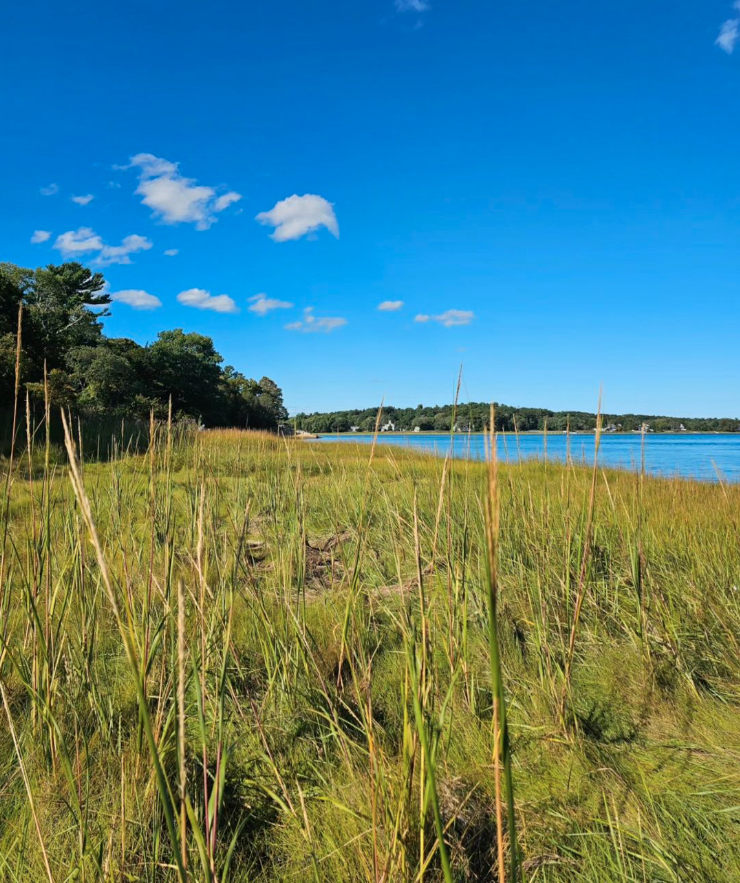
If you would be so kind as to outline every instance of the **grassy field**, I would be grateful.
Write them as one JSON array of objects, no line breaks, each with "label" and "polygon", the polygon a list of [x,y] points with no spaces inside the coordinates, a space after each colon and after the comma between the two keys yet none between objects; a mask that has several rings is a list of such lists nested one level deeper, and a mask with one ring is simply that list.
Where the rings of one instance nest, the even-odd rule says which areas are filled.
[{"label": "grassy field", "polygon": [[161,426],[148,454],[69,468],[62,454],[43,445],[5,465],[0,579],[0,881],[427,881],[667,881],[740,881],[740,489],[538,462],[507,467],[437,459],[400,450],[282,441],[266,435],[217,430],[175,439]]}]

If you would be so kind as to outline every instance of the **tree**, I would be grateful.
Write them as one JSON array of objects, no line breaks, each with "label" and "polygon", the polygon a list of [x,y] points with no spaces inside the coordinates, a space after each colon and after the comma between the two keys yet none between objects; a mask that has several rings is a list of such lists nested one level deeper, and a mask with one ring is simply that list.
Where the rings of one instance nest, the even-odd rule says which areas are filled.
[{"label": "tree", "polygon": [[201,418],[210,426],[231,425],[271,429],[288,418],[281,389],[273,380],[264,376],[258,383],[230,367],[221,369],[222,358],[209,337],[196,333],[185,334],[182,329],[161,332],[153,345],[142,346],[127,338],[105,338],[102,325],[111,299],[101,273],[93,272],[76,261],[29,270],[9,263],[0,263],[0,380],[6,405],[12,401],[16,358],[18,309],[23,306],[21,382],[36,398],[44,398],[44,367],[52,404],[74,407],[86,413],[147,417],[151,408],[159,418],[167,415],[170,396],[175,414]]},{"label": "tree", "polygon": [[260,405],[264,410],[269,420],[270,425],[281,423],[287,420],[288,416],[288,412],[284,405],[282,391],[274,381],[264,375],[258,383],[259,388],[258,399]]},{"label": "tree", "polygon": [[125,413],[131,411],[131,404],[139,391],[139,384],[135,368],[125,356],[106,345],[96,347],[88,346],[75,347],[67,355],[66,360],[70,385],[77,394],[77,404],[83,409],[98,413]]},{"label": "tree", "polygon": [[165,400],[171,395],[174,413],[180,413],[193,417],[201,417],[207,425],[221,425],[225,414],[225,403],[220,393],[221,370],[220,365],[223,360],[216,350],[211,338],[195,332],[185,333],[182,329],[160,332],[156,342],[149,347],[149,356],[152,375],[160,396]]},{"label": "tree", "polygon": [[451,424],[451,414],[446,411],[441,411],[436,414],[433,420],[433,427],[435,431],[449,431]]},{"label": "tree", "polygon": [[[94,273],[76,261],[56,266],[52,265],[32,271],[20,271],[31,275],[22,277],[23,297],[25,304],[23,327],[23,347],[30,363],[30,369],[37,374],[42,372],[44,360],[49,370],[64,367],[65,353],[77,346],[98,346],[103,338],[100,320],[109,314],[105,306],[110,303],[110,295],[104,290],[104,279],[101,273]],[[97,313],[92,313],[88,307],[101,308]]]}]

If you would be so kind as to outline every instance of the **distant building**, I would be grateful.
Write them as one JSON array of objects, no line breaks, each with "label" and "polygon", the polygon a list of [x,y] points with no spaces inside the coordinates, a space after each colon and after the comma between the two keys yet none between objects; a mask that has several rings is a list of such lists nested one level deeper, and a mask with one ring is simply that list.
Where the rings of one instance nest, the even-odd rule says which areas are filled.
[{"label": "distant building", "polygon": [[357,425],[354,425],[350,426],[350,431],[355,432],[356,432],[360,431],[360,427]]},{"label": "distant building", "polygon": [[415,426],[413,429],[413,432],[417,433],[421,431],[419,426]]},{"label": "distant building", "polygon": [[391,420],[381,426],[381,432],[391,432],[395,431],[395,425]]},{"label": "distant building", "polygon": [[686,432],[687,430],[685,426],[681,423],[678,428],[678,431],[681,432]]}]

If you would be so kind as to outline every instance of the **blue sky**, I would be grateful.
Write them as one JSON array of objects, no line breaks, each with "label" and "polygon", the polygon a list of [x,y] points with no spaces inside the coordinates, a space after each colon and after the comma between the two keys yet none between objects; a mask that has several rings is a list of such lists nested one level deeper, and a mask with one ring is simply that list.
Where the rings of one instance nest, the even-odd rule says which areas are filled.
[{"label": "blue sky", "polygon": [[116,299],[105,332],[147,342],[166,327],[209,333],[227,361],[250,376],[270,375],[283,387],[291,411],[398,405],[450,401],[460,363],[464,369],[463,398],[567,409],[594,409],[601,383],[607,410],[694,415],[739,415],[740,321],[740,89],[740,5],[729,1],[507,3],[462,0],[284,0],[278,3],[179,1],[63,4],[30,0],[4,9],[0,130],[4,172],[0,198],[0,258],[29,266],[75,258],[103,268]]}]

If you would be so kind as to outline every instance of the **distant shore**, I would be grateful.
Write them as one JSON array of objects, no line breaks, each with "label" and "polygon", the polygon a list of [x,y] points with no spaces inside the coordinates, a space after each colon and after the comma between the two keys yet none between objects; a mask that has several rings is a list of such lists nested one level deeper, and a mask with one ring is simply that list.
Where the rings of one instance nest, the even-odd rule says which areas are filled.
[{"label": "distant shore", "polygon": [[[547,430],[522,430],[517,432],[509,430],[500,430],[495,433],[500,436],[562,436],[566,435],[577,436],[595,436],[595,430]],[[401,437],[434,436],[447,436],[451,434],[461,437],[486,435],[487,432],[479,431],[451,433],[447,430],[421,430],[417,431],[383,431],[378,433],[379,436]],[[740,432],[714,430],[658,431],[653,430],[645,433],[646,436],[674,436],[711,435],[736,435]],[[374,431],[331,431],[322,433],[297,435],[294,437],[308,440],[331,436],[352,437],[374,436]],[[625,430],[609,431],[602,430],[601,436],[639,436],[643,433],[638,430],[623,431]]]}]

